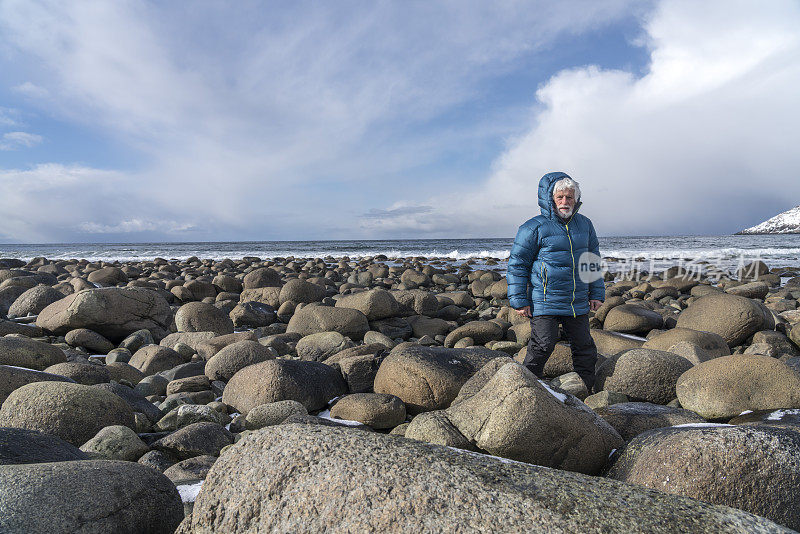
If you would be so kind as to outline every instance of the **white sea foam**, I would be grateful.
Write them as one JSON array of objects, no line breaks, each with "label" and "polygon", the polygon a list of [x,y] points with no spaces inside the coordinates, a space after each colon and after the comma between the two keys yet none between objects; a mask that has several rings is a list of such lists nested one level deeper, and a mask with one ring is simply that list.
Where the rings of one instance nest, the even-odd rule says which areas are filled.
[{"label": "white sea foam", "polygon": [[[158,257],[183,261],[193,256],[203,259],[237,259],[247,256],[263,258],[288,257],[313,259],[331,257],[338,259],[346,256],[354,260],[368,256],[384,255],[393,259],[415,257],[438,258],[454,262],[471,260],[479,264],[487,258],[507,259],[513,242],[512,238],[473,239],[370,240],[229,242],[80,244],[28,245],[12,244],[0,245],[0,257],[26,259],[43,256],[49,259],[85,259],[91,261],[148,261]],[[600,256],[628,260],[644,258],[659,262],[659,267],[682,260],[706,260],[715,265],[718,260],[723,269],[734,268],[740,257],[764,260],[770,267],[798,265],[800,253],[800,235],[769,235],[765,236],[661,236],[639,237],[600,237]],[[609,262],[612,269],[619,262]]]}]

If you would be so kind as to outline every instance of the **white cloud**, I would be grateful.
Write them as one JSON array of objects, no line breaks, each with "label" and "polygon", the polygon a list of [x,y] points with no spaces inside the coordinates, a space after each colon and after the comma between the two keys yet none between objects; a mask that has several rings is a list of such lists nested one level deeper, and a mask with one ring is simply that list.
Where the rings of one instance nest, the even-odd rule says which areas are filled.
[{"label": "white cloud", "polygon": [[130,177],[122,173],[79,166],[67,166],[56,164],[46,164],[23,170],[0,170],[0,212],[4,218],[0,229],[0,239],[27,242],[70,242],[83,239],[89,234],[125,234],[135,232],[159,231],[163,236],[187,231],[197,226],[188,216],[181,219],[163,218],[164,206],[168,199],[156,200],[148,189],[135,190],[126,186]]},{"label": "white cloud", "polygon": [[48,90],[29,81],[28,81],[11,88],[13,91],[19,94],[32,98],[41,99],[49,97],[49,92]]},{"label": "white cloud", "polygon": [[[25,94],[51,95],[35,103],[43,113],[93,129],[138,152],[136,173],[118,172],[121,181],[163,208],[161,220],[215,220],[211,233],[227,231],[227,238],[286,237],[288,232],[325,235],[333,218],[354,232],[359,214],[393,196],[391,180],[441,156],[464,141],[516,130],[521,121],[509,125],[504,110],[456,133],[442,129],[423,132],[429,121],[482,95],[488,82],[519,67],[519,60],[546,49],[559,39],[594,30],[622,17],[640,3],[625,0],[554,2],[515,2],[353,3],[348,6],[314,2],[285,3],[267,8],[260,3],[240,3],[235,10],[208,1],[185,4],[122,2],[95,3],[19,0],[0,0],[0,31],[12,65],[26,65],[29,70],[16,89]],[[116,218],[111,207],[100,205],[99,225],[113,227],[130,217]]]},{"label": "white cloud", "polygon": [[3,135],[0,141],[0,150],[6,151],[15,150],[22,148],[30,148],[39,144],[42,142],[43,138],[42,136],[25,132],[17,131],[13,132],[8,132]]},{"label": "white cloud", "polygon": [[646,42],[651,49],[651,65],[643,76],[591,66],[559,72],[538,89],[535,119],[526,133],[510,142],[506,151],[496,160],[493,174],[480,188],[421,201],[436,206],[436,211],[415,218],[424,223],[436,218],[448,223],[441,228],[444,234],[459,220],[460,230],[450,235],[513,235],[518,225],[538,213],[537,190],[539,178],[548,171],[563,170],[581,182],[585,204],[581,211],[593,219],[600,235],[699,233],[732,233],[796,205],[800,194],[800,152],[795,148],[800,132],[800,6],[791,0],[761,3],[721,0],[715,2],[665,1],[645,20]]},{"label": "white cloud", "polygon": [[18,125],[16,117],[18,115],[18,111],[16,109],[0,107],[0,125],[5,126],[14,126]]},{"label": "white cloud", "polygon": [[136,218],[120,221],[114,224],[103,224],[95,222],[85,222],[78,225],[79,229],[90,234],[124,234],[146,232],[156,232],[175,233],[188,232],[196,229],[196,225],[189,223],[183,223],[175,221],[151,220],[144,220]]}]

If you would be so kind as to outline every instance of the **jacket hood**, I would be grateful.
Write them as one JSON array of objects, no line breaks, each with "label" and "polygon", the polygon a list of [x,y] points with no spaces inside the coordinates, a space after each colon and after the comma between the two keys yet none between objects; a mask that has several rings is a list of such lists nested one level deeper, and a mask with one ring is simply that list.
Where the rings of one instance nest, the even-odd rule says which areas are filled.
[{"label": "jacket hood", "polygon": [[[563,178],[572,178],[564,172],[552,172],[545,175],[540,179],[538,191],[538,203],[541,209],[541,214],[547,218],[555,220],[559,218],[555,208],[555,204],[553,198],[554,184]],[[576,213],[582,202],[577,201],[573,213]]]}]

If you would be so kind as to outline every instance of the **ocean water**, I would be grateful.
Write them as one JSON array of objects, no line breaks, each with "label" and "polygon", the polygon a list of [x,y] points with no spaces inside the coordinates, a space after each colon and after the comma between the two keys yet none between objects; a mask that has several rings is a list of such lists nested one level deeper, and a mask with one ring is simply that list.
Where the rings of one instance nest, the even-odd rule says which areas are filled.
[{"label": "ocean water", "polygon": [[[261,258],[288,257],[304,258],[341,257],[357,258],[382,254],[390,258],[419,256],[445,258],[459,262],[470,259],[480,262],[489,258],[507,260],[514,237],[502,238],[304,241],[137,243],[0,244],[0,258],[17,258],[25,260],[41,256],[51,259],[84,259],[92,261],[129,261],[150,260],[157,257],[169,259],[184,259],[194,256],[204,259],[241,258],[249,255]],[[651,271],[677,264],[698,261],[715,265],[724,270],[733,270],[739,265],[760,259],[772,267],[800,267],[800,234],[789,235],[723,236],[662,236],[600,237],[600,251],[612,271],[634,263]]]}]

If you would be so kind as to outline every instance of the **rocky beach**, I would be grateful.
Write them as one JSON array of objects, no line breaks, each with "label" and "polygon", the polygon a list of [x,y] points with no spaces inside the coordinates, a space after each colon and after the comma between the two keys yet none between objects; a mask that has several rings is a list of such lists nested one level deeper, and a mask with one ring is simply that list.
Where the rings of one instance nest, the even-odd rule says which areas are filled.
[{"label": "rocky beach", "polygon": [[32,258],[0,261],[0,532],[232,533],[241,532],[467,532],[492,531],[593,532],[788,532],[800,529],[800,264],[776,266],[758,260],[732,269],[687,270],[681,265],[605,273],[605,302],[589,319],[599,354],[594,391],[589,391],[573,369],[569,344],[560,341],[539,380],[523,365],[531,324],[508,306],[504,259],[375,255],[358,257],[335,256],[154,259],[119,261]]}]

